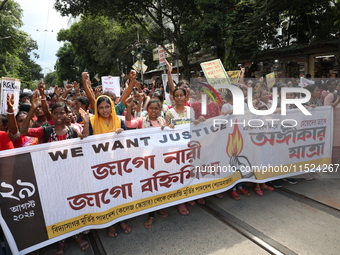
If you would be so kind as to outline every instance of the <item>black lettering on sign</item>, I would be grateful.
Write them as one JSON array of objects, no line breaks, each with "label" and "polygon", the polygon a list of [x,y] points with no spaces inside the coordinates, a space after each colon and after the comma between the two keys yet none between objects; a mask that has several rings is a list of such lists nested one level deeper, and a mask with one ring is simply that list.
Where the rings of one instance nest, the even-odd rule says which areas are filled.
[{"label": "black lettering on sign", "polygon": [[60,156],[61,159],[65,159],[67,158],[67,154],[68,150],[66,148],[63,152],[59,151],[54,152],[56,153],[50,152],[49,153],[49,154],[51,158],[53,161],[57,161]]},{"label": "black lettering on sign", "polygon": [[102,149],[105,152],[107,152],[109,148],[109,142],[104,143],[106,144],[99,143],[98,145],[94,144],[92,145],[92,149],[93,148],[95,153],[99,153]]},{"label": "black lettering on sign", "polygon": [[16,86],[14,81],[3,81],[3,88],[12,89],[18,89],[18,86]]},{"label": "black lettering on sign", "polygon": [[[60,157],[62,159],[67,159],[68,151],[68,149],[65,149],[62,151],[49,152],[49,154],[51,158],[53,161],[57,161],[59,158]],[[79,147],[75,148],[71,148],[71,156],[73,157],[77,157],[84,156],[82,149],[82,147]]]},{"label": "black lettering on sign", "polygon": [[77,157],[84,156],[82,149],[82,147],[76,147],[78,148],[73,148],[71,149],[71,153],[72,157]]}]

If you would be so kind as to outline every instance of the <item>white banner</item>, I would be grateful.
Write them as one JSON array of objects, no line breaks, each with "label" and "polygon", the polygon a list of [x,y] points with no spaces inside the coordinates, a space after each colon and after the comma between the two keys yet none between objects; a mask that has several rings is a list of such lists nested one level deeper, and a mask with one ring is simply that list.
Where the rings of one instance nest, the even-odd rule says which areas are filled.
[{"label": "white banner", "polygon": [[333,112],[331,107],[318,107],[311,110],[313,116],[305,116],[298,110],[290,110],[287,116],[274,115],[268,116],[258,116],[250,114],[241,117],[223,116],[208,120],[196,126],[187,124],[177,126],[174,130],[167,128],[163,131],[158,128],[125,131],[118,135],[114,133],[91,136],[83,140],[75,139],[39,145],[0,152],[1,204],[1,224],[15,254],[25,254],[32,251],[88,229],[108,227],[114,223],[152,211],[226,191],[239,182],[263,182],[295,175],[315,169],[325,169],[330,163],[332,143]]}]

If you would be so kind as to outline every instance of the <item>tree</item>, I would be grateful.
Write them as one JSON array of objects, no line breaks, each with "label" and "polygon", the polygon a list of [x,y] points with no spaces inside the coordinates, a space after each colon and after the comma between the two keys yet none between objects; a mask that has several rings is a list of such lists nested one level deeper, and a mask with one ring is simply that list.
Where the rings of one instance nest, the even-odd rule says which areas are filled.
[{"label": "tree", "polygon": [[[57,66],[58,70],[71,70],[75,67],[72,67],[74,60],[79,68],[78,73],[85,69],[93,74],[97,74],[99,77],[105,75],[119,75],[124,71],[122,65],[133,66],[131,52],[134,48],[136,52],[135,45],[137,38],[136,26],[127,22],[120,25],[115,21],[104,16],[96,15],[82,16],[79,22],[75,23],[67,30],[61,30],[58,34],[58,41],[68,41],[67,48],[61,49],[58,53],[59,60]],[[151,51],[145,49],[144,57],[149,60],[152,58]],[[66,54],[67,51],[69,55],[64,56],[65,62],[61,56]],[[67,77],[63,74],[61,74],[64,80]],[[143,36],[142,32],[139,36]]]},{"label": "tree", "polygon": [[[81,68],[78,64],[77,58],[70,43],[65,43],[62,47],[61,46],[56,54],[57,55],[58,59],[56,63],[55,68],[57,71],[57,84],[63,84],[63,81],[67,81],[71,82],[76,81],[80,82],[80,68]],[[53,84],[48,84],[51,85]]]},{"label": "tree", "polygon": [[82,14],[91,14],[95,15],[100,13],[109,17],[122,24],[127,20],[131,23],[137,23],[139,27],[145,31],[150,41],[163,46],[169,42],[174,43],[176,51],[171,54],[174,59],[181,59],[184,71],[184,78],[190,78],[190,65],[189,58],[192,54],[197,52],[201,49],[202,37],[199,28],[203,11],[196,3],[196,1],[170,0],[160,0],[156,1],[150,0],[120,0],[116,1],[102,0],[87,0],[83,1],[65,0],[57,0],[54,7],[64,15],[72,15],[76,16]]},{"label": "tree", "polygon": [[4,76],[21,79],[21,84],[22,88],[29,87],[34,87],[34,83],[33,80],[41,78],[41,67],[30,59],[30,52],[35,49],[37,49],[37,45],[27,33],[19,30],[22,25],[21,17],[22,13],[22,10],[18,4],[14,1],[9,0],[0,2],[0,32],[1,36],[0,41],[0,76]]},{"label": "tree", "polygon": [[55,85],[62,84],[58,82],[58,75],[57,71],[53,71],[55,72],[48,73],[44,78],[44,83],[46,84],[46,88],[51,87],[55,87]]},{"label": "tree", "polygon": [[[339,9],[335,10],[339,4],[339,0],[303,0],[299,1],[283,0],[252,0],[248,1],[230,0],[119,0],[112,1],[108,0],[56,0],[55,6],[63,15],[100,14],[108,16],[121,24],[127,20],[138,25],[145,31],[151,41],[163,46],[169,42],[174,43],[176,51],[171,54],[173,58],[182,60],[185,78],[189,78],[190,63],[189,59],[191,55],[210,48],[216,51],[218,58],[223,59],[227,67],[232,68],[236,67],[238,57],[245,53],[255,60],[258,54],[267,49],[273,49],[303,43],[310,43],[325,39],[334,38],[339,34]],[[282,34],[277,32],[282,29]]]}]

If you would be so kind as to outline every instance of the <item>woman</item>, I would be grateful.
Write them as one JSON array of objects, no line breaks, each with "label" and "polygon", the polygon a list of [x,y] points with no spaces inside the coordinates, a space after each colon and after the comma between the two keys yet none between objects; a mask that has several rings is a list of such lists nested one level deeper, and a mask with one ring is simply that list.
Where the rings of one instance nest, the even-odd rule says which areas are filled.
[{"label": "woman", "polygon": [[[195,115],[194,114],[192,110],[189,106],[185,106],[185,104],[187,96],[187,91],[181,87],[177,87],[174,91],[173,93],[173,97],[175,101],[175,106],[167,111],[166,114],[166,125],[170,127],[170,128],[174,128],[177,123],[183,124],[188,123],[192,122],[191,121],[190,117]],[[185,215],[183,216],[189,215],[189,212],[186,207],[184,203],[177,206],[179,211],[181,215]],[[187,203],[191,204],[189,205],[195,205],[195,201],[191,201]]]},{"label": "woman", "polygon": [[96,99],[94,114],[90,119],[90,124],[89,128],[90,132],[90,135],[102,134],[106,133],[115,132],[118,134],[122,132],[122,131],[126,129],[125,123],[118,117],[116,113],[114,104],[111,99],[111,98],[105,95],[102,95]]},{"label": "woman", "polygon": [[146,117],[142,117],[136,118],[133,120],[131,120],[131,111],[132,105],[131,101],[133,100],[128,100],[126,118],[126,123],[127,127],[135,127],[142,128],[155,127],[159,127],[164,128],[162,127],[166,126],[166,122],[164,118],[160,117],[161,108],[162,108],[160,101],[155,99],[153,99],[148,102],[146,109],[147,108],[148,115]]},{"label": "woman", "polygon": [[[173,93],[173,97],[175,101],[175,106],[167,111],[166,114],[166,122],[167,126],[169,126],[174,127],[175,123],[173,123],[174,118],[175,119],[187,119],[191,118],[194,114],[194,113],[190,107],[185,105],[187,95],[187,91],[181,87],[177,87],[174,91]],[[190,122],[190,119],[185,122]]]},{"label": "woman", "polygon": [[[155,99],[160,101],[162,107],[161,110],[161,117],[164,118],[165,118],[165,115],[168,109],[168,107],[165,103],[164,105],[164,97],[162,91],[160,89],[157,89],[151,94],[151,98],[149,99]],[[148,114],[146,110],[141,112],[140,117],[144,117]],[[142,98],[145,96],[141,96]]]},{"label": "woman", "polygon": [[256,109],[261,110],[269,110],[272,106],[272,100],[269,99],[269,91],[266,89],[261,89],[259,93],[259,97],[258,99],[253,101],[253,103]]},{"label": "woman", "polygon": [[[8,134],[15,148],[24,147],[26,146],[38,144],[39,142],[38,138],[34,137],[30,137],[25,135],[20,134],[19,130],[27,116],[28,112],[19,111],[15,117],[13,108],[14,102],[14,94],[11,95],[7,94],[7,107],[8,129]],[[32,125],[32,120],[30,120],[29,123],[29,127],[33,126]]]},{"label": "woman", "polygon": [[[77,101],[78,103],[81,102],[85,103],[79,106],[79,103],[77,106],[77,112],[74,112],[68,104],[67,106],[68,110],[67,117],[65,121],[66,126],[71,126],[76,129],[77,133],[82,133],[83,129],[83,126],[79,123],[84,124],[83,118],[81,113],[83,113],[87,111],[89,102],[87,98],[83,99],[78,99],[81,101]],[[45,95],[44,96],[45,84],[42,82],[38,84],[38,90],[40,94],[41,98],[41,106],[42,110],[47,122],[44,126],[54,125],[54,122],[51,115],[46,99],[47,99]],[[67,93],[64,92],[63,96],[67,97]],[[69,87],[64,91],[70,91]],[[76,122],[78,118],[80,123]],[[78,112],[79,114],[79,119],[78,116]],[[31,126],[34,127],[38,127],[36,126]],[[87,99],[87,104],[86,102]]]},{"label": "woman", "polygon": [[[130,77],[129,84],[127,80],[126,84],[127,88],[123,91],[122,95],[121,95],[119,103],[115,106],[115,108],[117,115],[122,115],[123,112],[126,106],[126,100],[132,92],[133,88],[137,82],[136,81],[136,71],[132,70],[131,69],[129,75]],[[83,71],[82,76],[82,82],[84,89],[85,92],[90,102],[91,109],[94,109],[95,107],[96,102],[96,98],[93,91],[92,91],[90,78],[88,73]]]},{"label": "woman", "polygon": [[[131,110],[133,103],[132,98],[130,98],[126,101],[127,105],[127,109],[126,116],[125,118],[127,127],[131,128],[135,128],[142,129],[140,128],[161,127],[162,129],[166,126],[166,122],[165,119],[160,116],[162,107],[160,101],[156,99],[151,99],[146,106],[146,107],[148,114],[146,117],[140,117],[133,119],[131,117]],[[144,223],[145,228],[151,228],[152,224],[155,220],[155,216],[154,212],[150,212],[152,213],[149,213],[149,218],[145,224]],[[159,210],[160,215],[163,217],[167,217],[168,213],[167,212],[163,210]]]},{"label": "woman", "polygon": [[307,86],[306,89],[310,91],[311,97],[309,101],[303,104],[306,107],[310,107],[314,108],[320,106],[322,106],[322,104],[320,100],[318,98],[319,93],[319,89],[317,85],[315,84],[311,84]]},{"label": "woman", "polygon": [[[89,126],[89,134],[92,135],[108,133],[115,132],[118,134],[122,132],[122,131],[126,129],[125,123],[117,116],[114,103],[109,96],[103,95],[96,98],[95,105],[94,114],[91,116]],[[126,234],[131,233],[131,227],[125,222],[120,222],[121,230]],[[117,237],[118,233],[114,226],[110,226],[107,231],[107,234],[112,237]]]}]

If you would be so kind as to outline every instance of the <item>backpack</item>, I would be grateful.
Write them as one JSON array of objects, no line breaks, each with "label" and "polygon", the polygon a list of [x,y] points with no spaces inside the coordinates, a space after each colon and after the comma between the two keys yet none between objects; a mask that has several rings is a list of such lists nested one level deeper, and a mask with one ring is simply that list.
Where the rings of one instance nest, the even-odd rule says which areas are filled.
[{"label": "backpack", "polygon": [[[44,143],[47,143],[48,142],[54,126],[45,126],[43,127],[44,131]],[[70,126],[67,128],[69,128],[72,134],[72,138],[77,138],[78,136],[76,129]]]}]

